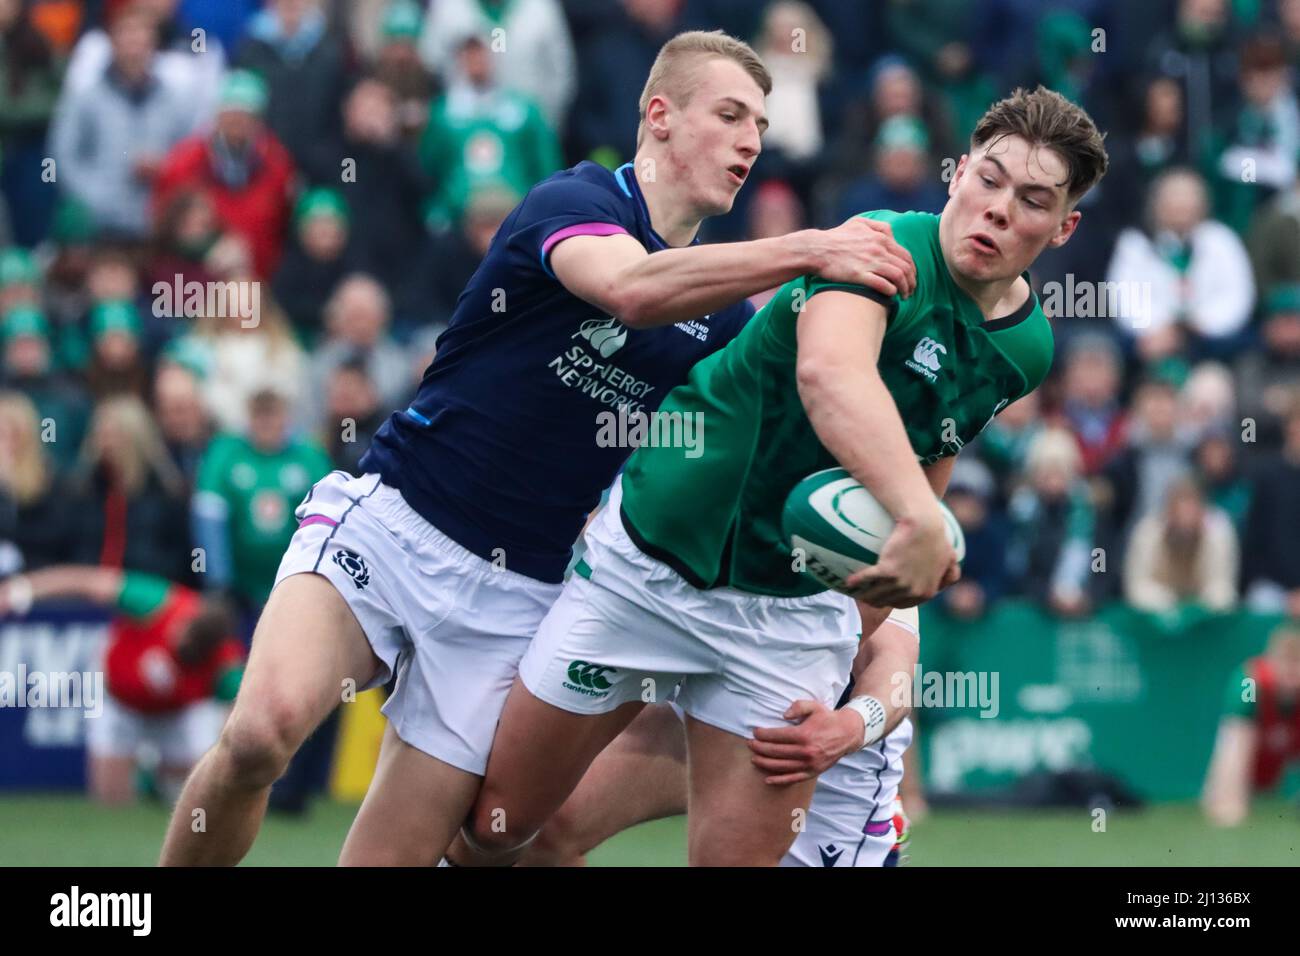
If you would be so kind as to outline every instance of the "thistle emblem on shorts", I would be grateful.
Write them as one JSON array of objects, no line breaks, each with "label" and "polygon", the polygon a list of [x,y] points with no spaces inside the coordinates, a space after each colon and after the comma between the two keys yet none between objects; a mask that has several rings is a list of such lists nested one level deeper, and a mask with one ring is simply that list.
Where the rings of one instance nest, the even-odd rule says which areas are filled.
[{"label": "thistle emblem on shorts", "polygon": [[358,590],[362,589],[370,582],[370,572],[365,560],[357,553],[348,549],[340,548],[333,554],[333,561],[352,578],[354,583]]}]

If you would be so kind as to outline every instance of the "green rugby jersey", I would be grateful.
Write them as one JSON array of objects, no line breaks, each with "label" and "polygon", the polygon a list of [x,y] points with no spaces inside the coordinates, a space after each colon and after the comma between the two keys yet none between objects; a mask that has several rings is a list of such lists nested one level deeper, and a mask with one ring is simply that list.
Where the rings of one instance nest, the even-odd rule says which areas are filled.
[{"label": "green rugby jersey", "polygon": [[954,283],[939,248],[938,215],[876,211],[862,215],[890,223],[896,241],[910,251],[917,267],[917,289],[909,300],[884,296],[864,287],[832,283],[806,276],[787,283],[728,346],[695,364],[685,384],[667,394],[659,413],[689,415],[702,426],[702,445],[691,458],[681,448],[642,446],[629,459],[622,479],[624,524],[642,552],[670,565],[696,588],[727,586],[761,594],[802,597],[825,589],[795,570],[791,549],[781,530],[782,507],[792,487],[809,474],[838,464],[820,442],[805,414],[796,385],[796,323],[808,298],[830,288],[855,292],[884,303],[890,313],[877,367],[897,406],[917,459],[924,465],[958,453],[1001,409],[1039,386],[1052,361],[1053,335],[1033,290],[1024,305],[1010,315],[986,322],[976,303]]},{"label": "green rugby jersey", "polygon": [[315,443],[295,439],[280,450],[269,454],[258,449],[243,435],[221,434],[214,438],[201,460],[196,483],[196,499],[208,515],[224,519],[227,524],[235,590],[257,604],[266,603],[278,566],[297,526],[293,511],[312,485],[331,470],[331,462]]}]

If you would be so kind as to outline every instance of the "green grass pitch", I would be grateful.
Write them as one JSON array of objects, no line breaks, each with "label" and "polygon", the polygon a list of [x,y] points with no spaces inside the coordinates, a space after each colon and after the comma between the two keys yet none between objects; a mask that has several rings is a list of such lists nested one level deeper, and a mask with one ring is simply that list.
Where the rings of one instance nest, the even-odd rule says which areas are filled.
[{"label": "green grass pitch", "polygon": [[[1247,826],[1227,832],[1204,825],[1194,804],[1160,805],[1141,811],[1109,813],[1104,832],[1096,832],[1090,811],[936,811],[915,827],[909,851],[911,866],[1016,865],[1043,866],[1080,865],[1156,866],[1165,865],[1240,865],[1295,866],[1300,864],[1300,814],[1292,804],[1277,800],[1260,802]],[[0,796],[0,865],[70,866],[151,865],[155,862],[166,821],[165,809],[154,803],[121,808],[99,808],[80,796],[43,795]],[[248,858],[247,865],[334,865],[356,805],[319,801],[306,819],[269,818]],[[591,854],[590,864],[601,866],[673,866],[685,863],[685,820],[679,817],[645,824],[619,836]]]}]

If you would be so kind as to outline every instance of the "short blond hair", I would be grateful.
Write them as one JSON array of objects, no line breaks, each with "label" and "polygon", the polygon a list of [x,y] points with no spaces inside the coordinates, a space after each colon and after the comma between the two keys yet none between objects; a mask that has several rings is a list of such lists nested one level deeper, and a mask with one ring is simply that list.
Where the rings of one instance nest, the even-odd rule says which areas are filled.
[{"label": "short blond hair", "polygon": [[728,59],[741,66],[767,96],[772,90],[771,76],[757,53],[746,43],[719,30],[683,32],[673,37],[661,48],[653,64],[639,100],[639,121],[637,143],[638,149],[644,137],[646,114],[650,100],[657,95],[665,96],[678,106],[683,107],[688,104],[695,87],[696,71],[700,64],[711,59]]}]

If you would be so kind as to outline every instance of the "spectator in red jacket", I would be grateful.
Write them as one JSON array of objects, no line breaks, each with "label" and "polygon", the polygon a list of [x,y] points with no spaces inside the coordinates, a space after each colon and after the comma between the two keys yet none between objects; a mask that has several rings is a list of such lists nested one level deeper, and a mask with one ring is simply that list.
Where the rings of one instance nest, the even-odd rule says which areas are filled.
[{"label": "spectator in red jacket", "polygon": [[216,121],[209,132],[182,140],[167,156],[156,185],[154,200],[155,215],[167,206],[177,190],[199,188],[209,196],[224,227],[244,238],[251,249],[257,274],[269,279],[279,261],[291,211],[290,193],[295,171],[291,156],[261,120],[267,101],[266,85],[253,73],[236,70],[227,76],[222,88]]}]

